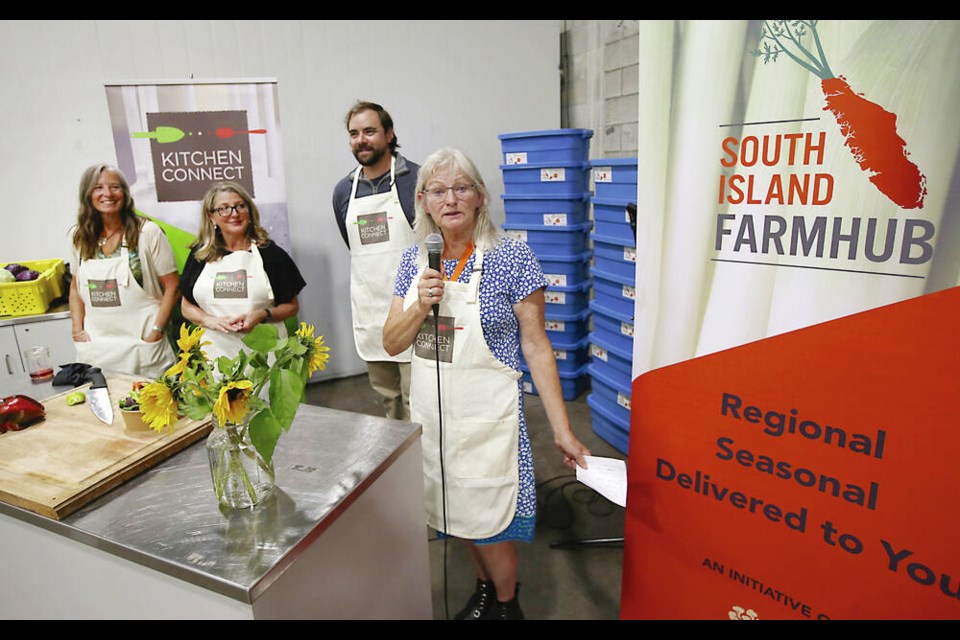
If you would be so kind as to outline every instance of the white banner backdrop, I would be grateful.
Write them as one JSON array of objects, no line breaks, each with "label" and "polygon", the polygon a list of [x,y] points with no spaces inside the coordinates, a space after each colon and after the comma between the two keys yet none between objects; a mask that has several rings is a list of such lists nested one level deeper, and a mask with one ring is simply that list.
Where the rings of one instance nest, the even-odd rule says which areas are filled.
[{"label": "white banner backdrop", "polygon": [[[144,214],[192,235],[199,229],[200,202],[206,189],[214,182],[224,180],[238,181],[251,193],[261,214],[261,222],[276,243],[292,254],[289,231],[276,81],[267,78],[237,81],[129,82],[106,83],[106,91],[119,167],[128,178],[137,209]],[[171,237],[181,267],[186,255],[184,246]]]}]

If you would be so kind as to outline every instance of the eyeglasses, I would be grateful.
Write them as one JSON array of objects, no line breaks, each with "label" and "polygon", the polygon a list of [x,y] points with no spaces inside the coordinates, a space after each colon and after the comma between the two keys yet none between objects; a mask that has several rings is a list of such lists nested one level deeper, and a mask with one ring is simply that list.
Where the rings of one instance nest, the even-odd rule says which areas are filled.
[{"label": "eyeglasses", "polygon": [[239,214],[243,214],[247,213],[249,209],[246,203],[239,203],[235,205],[223,205],[212,210],[222,217],[228,217],[231,213],[236,212]]},{"label": "eyeglasses", "polygon": [[455,185],[450,187],[434,187],[423,191],[429,199],[438,202],[443,200],[446,196],[447,192],[452,190],[455,197],[459,200],[464,200],[475,192],[475,185]]}]

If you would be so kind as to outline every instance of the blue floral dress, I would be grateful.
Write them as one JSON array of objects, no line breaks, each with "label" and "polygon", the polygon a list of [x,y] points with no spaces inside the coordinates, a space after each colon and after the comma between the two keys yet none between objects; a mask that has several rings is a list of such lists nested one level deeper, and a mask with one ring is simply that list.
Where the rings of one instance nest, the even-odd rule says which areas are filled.
[{"label": "blue floral dress", "polygon": [[[501,237],[496,246],[485,254],[479,292],[482,331],[486,342],[494,357],[515,370],[520,371],[520,342],[519,323],[511,307],[535,291],[549,285],[537,257],[525,243],[509,237]],[[517,510],[511,524],[502,532],[493,537],[474,541],[481,544],[511,540],[532,541],[535,527],[536,509],[535,479],[532,452],[524,415],[522,381],[518,381],[517,390],[519,400],[519,489]],[[419,270],[417,260],[418,246],[414,245],[404,251],[396,276],[394,295],[405,297]],[[469,282],[476,256],[475,252],[469,259],[457,281]],[[456,269],[457,259],[444,260],[445,273],[450,274]]]}]

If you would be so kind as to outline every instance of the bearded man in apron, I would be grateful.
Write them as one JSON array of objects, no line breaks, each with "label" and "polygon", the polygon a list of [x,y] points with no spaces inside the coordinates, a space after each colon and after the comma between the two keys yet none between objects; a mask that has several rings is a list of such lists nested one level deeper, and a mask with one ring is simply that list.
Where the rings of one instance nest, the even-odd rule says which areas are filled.
[{"label": "bearded man in apron", "polygon": [[80,182],[80,202],[77,225],[72,230],[73,254],[71,260],[71,271],[74,275],[70,285],[69,303],[77,361],[101,368],[105,371],[157,379],[175,360],[175,354],[164,332],[179,296],[179,278],[173,251],[164,233],[157,224],[136,214],[128,183],[120,170],[110,165],[97,164],[85,169]]},{"label": "bearded man in apron", "polygon": [[[498,234],[488,215],[489,194],[475,165],[458,149],[441,149],[426,159],[418,177],[415,228],[418,242],[404,251],[398,270],[393,300],[383,334],[383,345],[389,354],[413,348],[411,379],[411,419],[422,424],[427,524],[441,535],[460,538],[466,543],[477,571],[476,590],[455,619],[524,619],[518,600],[518,561],[514,541],[531,541],[534,535],[536,498],[532,451],[524,417],[519,354],[521,347],[546,412],[556,445],[569,468],[585,467],[590,450],[575,437],[568,420],[553,349],[545,330],[544,290],[548,284],[536,256],[524,242]],[[428,267],[423,242],[430,233],[440,233],[444,239],[440,271]]]},{"label": "bearded man in apron", "polygon": [[209,359],[214,361],[221,356],[236,358],[240,349],[251,352],[242,342],[243,336],[263,321],[273,323],[282,338],[288,337],[284,321],[299,312],[298,293],[306,286],[299,269],[286,251],[271,240],[266,229],[260,225],[260,214],[251,196],[240,184],[228,181],[213,184],[203,198],[199,232],[184,266],[182,281],[183,297],[181,307],[184,318],[197,325],[205,327],[204,341],[211,342],[204,349]]},{"label": "bearded man in apron", "polygon": [[350,110],[345,119],[350,138],[351,150],[360,165],[334,187],[333,208],[341,234],[350,251],[351,265],[350,297],[355,345],[359,356],[366,362],[371,386],[381,396],[386,417],[406,420],[410,419],[409,396],[411,351],[407,349],[395,354],[387,354],[382,345],[382,330],[389,309],[395,276],[401,253],[414,242],[413,231],[415,186],[419,165],[404,158],[396,150],[399,146],[390,115],[379,104],[359,101]]}]

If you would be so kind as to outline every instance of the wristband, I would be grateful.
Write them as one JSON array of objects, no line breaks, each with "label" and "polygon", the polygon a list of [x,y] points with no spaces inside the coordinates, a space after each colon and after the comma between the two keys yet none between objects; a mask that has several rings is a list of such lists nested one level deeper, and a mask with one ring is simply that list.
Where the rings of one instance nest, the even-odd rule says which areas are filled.
[{"label": "wristband", "polygon": [[265,311],[266,315],[266,320],[268,321],[272,321],[272,314],[271,309],[267,308],[262,309]]},{"label": "wristband", "polygon": [[155,323],[151,328],[152,331],[163,333],[163,329],[157,325]]}]

